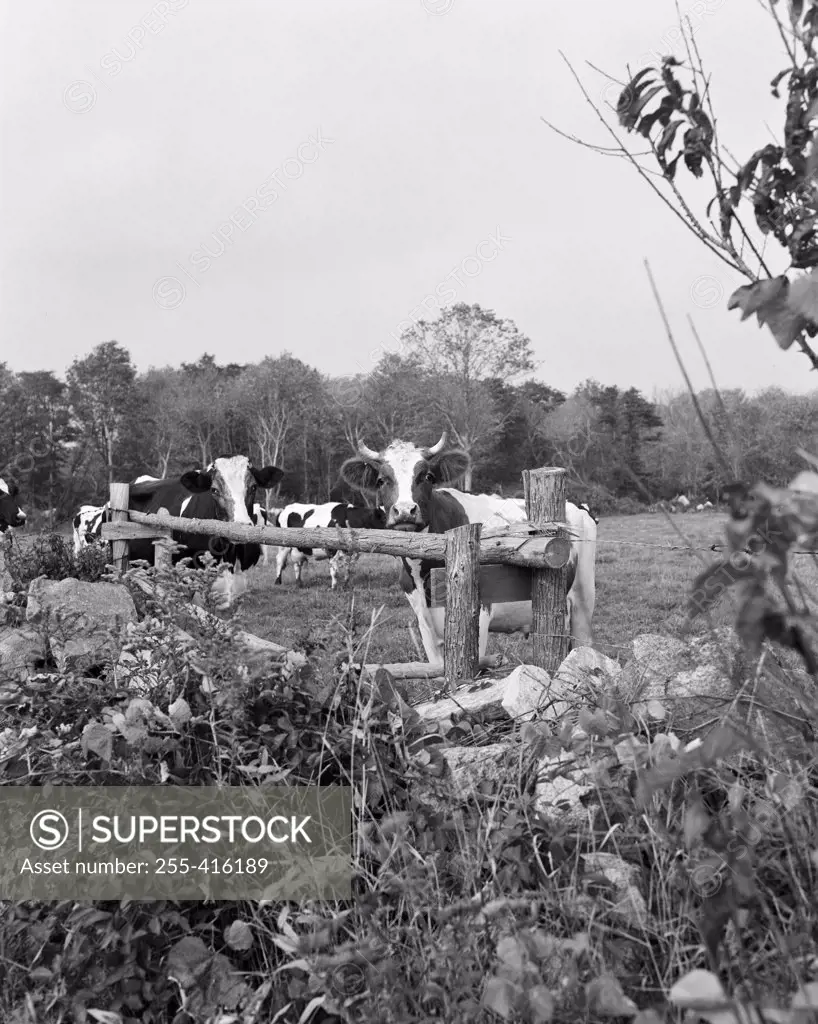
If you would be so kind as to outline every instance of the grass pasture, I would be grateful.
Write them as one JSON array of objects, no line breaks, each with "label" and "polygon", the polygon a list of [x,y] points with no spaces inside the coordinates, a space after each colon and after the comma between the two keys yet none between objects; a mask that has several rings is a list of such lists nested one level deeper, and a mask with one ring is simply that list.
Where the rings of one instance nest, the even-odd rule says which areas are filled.
[{"label": "grass pasture", "polygon": [[[684,629],[685,604],[691,581],[703,566],[701,557],[709,561],[719,557],[709,546],[724,541],[723,528],[727,516],[717,513],[675,515],[672,520],[686,539],[681,538],[662,514],[647,514],[602,519],[598,529],[595,614],[594,619],[595,647],[614,658],[626,649],[634,635],[653,632],[676,636]],[[367,661],[390,662],[426,660],[414,645],[409,627],[415,619],[397,582],[397,562],[390,556],[362,555],[347,588],[330,591],[328,563],[311,560],[304,569],[302,588],[296,587],[290,566],[285,569],[283,584],[274,586],[274,565],[256,567],[248,576],[249,589],[239,616],[245,627],[256,634],[296,649],[314,649],[325,644],[341,624],[350,623],[352,612],[359,635],[366,630],[373,613],[381,609],[377,625],[368,638]],[[502,651],[512,665],[531,660],[531,642],[518,635],[490,634],[489,652]],[[718,623],[728,618],[730,606],[726,601],[716,611]]]}]

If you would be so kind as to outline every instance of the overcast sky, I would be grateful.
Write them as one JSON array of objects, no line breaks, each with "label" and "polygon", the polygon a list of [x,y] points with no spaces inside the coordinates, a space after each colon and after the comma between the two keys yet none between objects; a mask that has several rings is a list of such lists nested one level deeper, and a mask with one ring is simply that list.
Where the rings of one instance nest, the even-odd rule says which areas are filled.
[{"label": "overcast sky", "polygon": [[[692,314],[721,385],[755,389],[774,384],[802,392],[818,385],[801,354],[780,352],[768,332],[726,310],[727,297],[742,281],[694,240],[625,164],[578,147],[549,131],[540,117],[604,146],[611,142],[579,93],[558,49],[579,68],[594,100],[615,103],[617,90],[583,64],[586,60],[620,77],[658,55],[679,50],[673,0],[594,0],[559,4],[549,0],[164,0],[153,3],[125,0],[2,0],[2,205],[0,325],[3,357],[17,370],[64,369],[100,342],[114,339],[129,348],[139,369],[193,360],[206,350],[220,361],[252,361],[287,350],[332,375],[369,371],[384,350],[395,350],[401,322],[440,302],[477,302],[512,320],[532,339],[544,381],[567,391],[587,377],[652,393],[683,386],[642,266],[649,259],[696,386],[708,385],[685,315]],[[767,83],[783,65],[780,43],[760,5],[746,0],[681,0],[712,76],[722,135],[739,160],[769,141],[782,118]]]}]

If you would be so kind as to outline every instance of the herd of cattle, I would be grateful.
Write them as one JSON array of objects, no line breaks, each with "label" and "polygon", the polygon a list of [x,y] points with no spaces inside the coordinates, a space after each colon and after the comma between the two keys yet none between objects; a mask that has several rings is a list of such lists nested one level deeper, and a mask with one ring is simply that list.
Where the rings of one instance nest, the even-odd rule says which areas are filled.
[{"label": "herd of cattle", "polygon": [[[155,514],[163,507],[173,517],[292,528],[333,527],[439,533],[472,522],[489,527],[527,520],[523,500],[463,492],[448,486],[462,478],[472,464],[469,455],[460,449],[447,449],[445,432],[436,445],[424,448],[406,441],[394,441],[381,452],[359,443],[356,453],[341,466],[342,480],[375,502],[373,506],[330,502],[317,505],[297,503],[267,513],[257,494],[276,486],[284,472],[274,465],[256,469],[246,455],[219,456],[204,470],[191,470],[176,478],[139,477],[129,486],[129,510]],[[590,644],[595,597],[596,521],[587,507],[566,503],[566,523],[571,534],[565,626],[573,646]],[[429,663],[442,664],[444,609],[431,607],[431,570],[437,563],[401,557],[400,584],[415,615]],[[257,543],[235,544],[221,538],[174,531],[174,563],[185,557],[200,565],[205,551],[229,566],[227,604],[246,586],[241,576],[269,554]],[[531,600],[481,606],[479,628],[479,653],[484,657],[489,632],[528,632],[531,627]],[[285,566],[291,561],[300,584],[303,565],[310,556],[329,559],[333,589],[349,565],[349,555],[316,549],[283,547],[276,551],[276,583],[280,585]],[[73,519],[75,551],[101,543],[108,507],[83,505]],[[0,530],[24,525],[26,518],[18,503],[17,487],[0,480]],[[155,549],[151,539],[129,541],[129,558],[153,564]]]}]

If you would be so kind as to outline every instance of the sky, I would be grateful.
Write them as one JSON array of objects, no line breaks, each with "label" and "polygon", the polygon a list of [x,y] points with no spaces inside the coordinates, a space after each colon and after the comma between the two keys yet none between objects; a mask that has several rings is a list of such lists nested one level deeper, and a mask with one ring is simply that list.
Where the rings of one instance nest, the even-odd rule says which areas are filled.
[{"label": "sky", "polygon": [[[684,387],[644,270],[648,259],[694,387],[708,387],[707,373],[686,319],[692,315],[720,386],[756,390],[773,384],[799,393],[818,387],[803,354],[780,351],[768,331],[726,309],[728,297],[744,281],[694,239],[626,163],[572,143],[549,129],[541,118],[591,143],[612,143],[559,53],[575,66],[594,103],[615,105],[619,87],[589,67],[593,64],[618,80],[666,53],[682,55],[673,0],[590,0],[565,5],[541,0],[239,0],[230,5],[207,0],[34,0],[23,4],[0,0],[0,73],[3,83],[0,165],[0,355],[14,370],[64,369],[101,342],[115,340],[129,349],[138,368],[179,364],[209,352],[220,362],[252,362],[287,351],[333,376],[370,372],[385,351],[397,351],[401,327],[452,302],[478,303],[513,321],[532,340],[540,379],[566,392],[588,378],[653,394]],[[722,138],[738,160],[771,140],[784,106],[770,95],[769,81],[783,66],[780,41],[760,4],[742,0],[679,0],[709,70]],[[709,196],[681,171],[685,189],[699,211]]]}]

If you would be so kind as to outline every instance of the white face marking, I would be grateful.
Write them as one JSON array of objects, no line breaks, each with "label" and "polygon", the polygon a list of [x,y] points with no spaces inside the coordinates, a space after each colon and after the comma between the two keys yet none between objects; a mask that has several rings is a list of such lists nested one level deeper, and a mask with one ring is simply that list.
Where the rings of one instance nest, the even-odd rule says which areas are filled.
[{"label": "white face marking", "polygon": [[[394,482],[389,481],[383,503],[388,509],[388,523],[412,516],[416,504],[412,496],[415,466],[424,458],[422,452],[412,443],[401,441],[393,441],[381,456],[384,467],[390,469]],[[393,499],[389,508],[390,497]]]},{"label": "white face marking", "polygon": [[247,511],[246,504],[248,484],[251,477],[249,459],[245,456],[240,455],[227,458],[217,458],[208,470],[213,473],[214,486],[218,487],[218,493],[213,496],[224,509],[229,521],[246,525],[254,525]]}]

